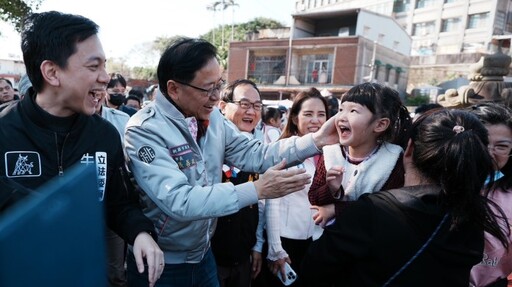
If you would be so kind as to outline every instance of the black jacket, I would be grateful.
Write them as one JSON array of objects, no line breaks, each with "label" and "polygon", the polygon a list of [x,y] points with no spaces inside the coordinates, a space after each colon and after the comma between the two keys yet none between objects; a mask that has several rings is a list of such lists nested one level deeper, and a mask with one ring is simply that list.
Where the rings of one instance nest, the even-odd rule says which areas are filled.
[{"label": "black jacket", "polygon": [[35,94],[31,93],[22,100],[14,102],[3,109],[0,113],[0,153],[4,157],[0,165],[0,174],[28,189],[34,190],[59,174],[65,174],[68,169],[75,164],[97,164],[99,172],[106,171],[106,182],[98,181],[98,191],[99,199],[103,198],[108,226],[117,233],[131,245],[139,232],[145,231],[155,236],[154,226],[150,220],[144,216],[139,207],[138,196],[128,178],[120,139],[115,127],[97,115],[89,116],[78,114],[65,118],[52,116],[35,104]]},{"label": "black jacket", "polygon": [[[411,259],[432,234],[446,213],[438,206],[440,187],[433,186],[408,187],[361,196],[359,200],[348,207],[337,217],[335,223],[327,228],[319,240],[313,242],[304,260],[299,275],[310,286],[381,286],[407,262]],[[472,266],[480,262],[483,252],[483,229],[466,224],[450,231],[451,219],[449,215],[427,248],[388,286],[469,286],[469,276]]]},{"label": "black jacket", "polygon": [[[228,267],[236,266],[249,260],[251,255],[252,249],[256,242],[256,231],[258,223],[258,205],[254,204],[243,208],[236,213],[218,218],[216,230],[211,242],[214,255],[218,265]],[[241,183],[256,180],[258,175],[245,172],[239,172],[236,177],[232,177],[228,180],[236,185]],[[223,182],[228,181],[224,172],[223,174]]]}]

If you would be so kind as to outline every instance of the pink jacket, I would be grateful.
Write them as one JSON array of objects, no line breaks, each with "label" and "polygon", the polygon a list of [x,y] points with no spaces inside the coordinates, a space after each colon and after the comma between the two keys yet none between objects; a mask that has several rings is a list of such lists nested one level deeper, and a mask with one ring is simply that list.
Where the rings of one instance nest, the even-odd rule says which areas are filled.
[{"label": "pink jacket", "polygon": [[[505,278],[512,273],[512,235],[509,234],[509,243],[510,245],[508,253],[498,239],[487,233],[485,233],[485,245],[483,258],[481,262],[472,268],[470,281],[473,286],[485,286],[495,281],[499,278]],[[489,194],[489,198],[499,205],[502,208],[506,215],[510,224],[512,225],[512,189],[505,192],[501,189],[497,189]]]}]

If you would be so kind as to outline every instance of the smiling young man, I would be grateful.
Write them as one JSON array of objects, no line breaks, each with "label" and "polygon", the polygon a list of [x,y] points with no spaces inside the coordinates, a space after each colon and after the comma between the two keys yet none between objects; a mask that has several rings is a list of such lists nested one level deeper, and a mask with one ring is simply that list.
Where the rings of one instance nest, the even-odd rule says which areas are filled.
[{"label": "smiling young man", "polygon": [[[13,103],[5,108],[0,114],[0,153],[4,157],[0,166],[0,174],[29,189],[36,189],[54,177],[64,175],[74,164],[95,164],[98,170],[98,195],[100,201],[104,201],[107,225],[132,245],[140,272],[149,271],[149,286],[153,286],[163,269],[163,255],[153,238],[155,235],[153,223],[143,215],[138,204],[137,197],[127,178],[120,138],[115,128],[95,113],[99,93],[104,92],[110,79],[105,69],[106,58],[98,36],[98,26],[90,20],[81,16],[52,11],[29,16],[22,32],[22,50],[27,73],[32,85],[23,100]],[[94,249],[94,241],[88,248]]]},{"label": "smiling young man", "polygon": [[[145,204],[145,213],[155,223],[159,237],[159,245],[164,252],[166,267],[158,283],[162,286],[219,286],[214,258],[210,249],[210,241],[215,229],[217,217],[234,213],[246,206],[257,203],[259,199],[278,197],[302,189],[311,179],[301,169],[281,170],[285,165],[299,162],[317,153],[323,145],[338,142],[333,121],[328,122],[319,132],[301,138],[295,137],[268,146],[256,139],[251,140],[241,133],[229,120],[225,119],[216,107],[224,83],[215,47],[205,40],[182,38],[173,43],[162,55],[157,70],[160,90],[155,100],[130,119],[125,134],[125,146],[129,167],[141,189],[141,197]],[[258,180],[237,185],[222,182],[222,167],[224,163],[238,167],[244,171],[261,173]],[[134,282],[139,278],[142,287],[146,279],[134,271],[134,263],[128,255],[128,278]]]}]

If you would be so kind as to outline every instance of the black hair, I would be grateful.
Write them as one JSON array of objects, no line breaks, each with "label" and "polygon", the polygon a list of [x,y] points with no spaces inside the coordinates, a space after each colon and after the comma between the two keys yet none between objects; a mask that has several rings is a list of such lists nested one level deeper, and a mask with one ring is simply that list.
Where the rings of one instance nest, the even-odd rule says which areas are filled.
[{"label": "black hair", "polygon": [[326,100],[316,88],[312,87],[306,91],[303,91],[297,94],[295,97],[289,113],[288,120],[282,134],[280,138],[287,138],[298,134],[298,127],[293,121],[293,117],[297,117],[302,107],[303,103],[307,100],[312,99],[319,99],[323,104],[325,109],[326,115],[326,119],[329,119],[328,104]]},{"label": "black hair", "polygon": [[63,69],[67,68],[69,57],[77,51],[77,44],[98,33],[99,26],[89,19],[82,16],[62,13],[55,11],[36,13],[29,15],[24,23],[23,30],[21,34],[21,48],[26,69],[27,74],[35,91],[39,92],[43,89],[44,81],[40,67],[43,61],[48,60],[53,62]]},{"label": "black hair", "polygon": [[212,44],[205,40],[201,39],[183,38],[179,38],[168,47],[163,53],[160,59],[157,69],[157,75],[159,83],[159,88],[163,95],[168,97],[167,90],[167,82],[170,80],[176,80],[188,83],[194,79],[196,72],[202,68],[212,59],[217,59],[217,49]]},{"label": "black hair", "polygon": [[374,115],[373,120],[379,118],[387,118],[390,120],[390,124],[387,130],[378,138],[383,141],[387,141],[405,148],[408,139],[407,134],[412,122],[410,115],[407,109],[402,103],[398,92],[391,88],[375,83],[363,83],[353,87],[342,96],[341,103],[346,102],[353,102],[359,104],[368,108],[372,113]]},{"label": "black hair", "polygon": [[142,101],[142,100],[144,96],[143,88],[139,87],[135,87],[131,89],[128,94],[129,96],[133,96],[138,98],[139,102]]},{"label": "black hair", "polygon": [[432,109],[441,108],[443,108],[443,106],[437,103],[430,103],[426,104],[422,104],[417,107],[416,108],[414,112],[416,114],[420,114]]},{"label": "black hair", "polygon": [[108,76],[110,76],[110,80],[108,84],[107,85],[107,89],[115,87],[118,83],[125,88],[127,87],[127,83],[126,80],[121,74],[117,73],[112,73]]},{"label": "black hair", "polygon": [[[412,161],[422,176],[440,185],[442,190],[440,194],[440,203],[445,210],[451,214],[452,222],[452,228],[456,228],[462,224],[475,224],[499,239],[505,247],[508,247],[508,241],[503,226],[508,226],[503,211],[498,208],[500,216],[496,216],[490,207],[495,206],[480,192],[487,177],[493,174],[493,160],[487,151],[488,139],[488,131],[475,115],[461,110],[429,110],[414,122],[410,131],[410,138],[413,144]],[[501,217],[502,224],[497,223]]]},{"label": "black hair", "polygon": [[[483,124],[496,125],[502,124],[506,126],[512,132],[512,111],[506,106],[504,104],[488,102],[470,106],[469,111],[477,116]],[[505,191],[512,187],[512,163],[510,160],[501,168],[501,172],[505,175],[502,178],[496,181],[494,186],[501,188]]]},{"label": "black hair", "polygon": [[264,122],[266,124],[270,124],[270,119],[273,119],[279,122],[282,116],[281,112],[276,108],[272,107],[265,107],[262,111],[262,122]]},{"label": "black hair", "polygon": [[238,79],[227,85],[223,90],[221,96],[221,100],[225,102],[231,102],[233,101],[234,91],[238,86],[245,85],[250,85],[259,93],[257,94],[261,96],[256,84],[252,81],[247,79]]},{"label": "black hair", "polygon": [[13,85],[12,83],[9,79],[5,78],[0,78],[0,81],[4,80],[2,81],[5,81],[12,89]]},{"label": "black hair", "polygon": [[125,105],[128,101],[129,100],[134,100],[138,102],[140,106],[141,104],[141,99],[135,95],[129,95],[125,98],[124,103]]}]

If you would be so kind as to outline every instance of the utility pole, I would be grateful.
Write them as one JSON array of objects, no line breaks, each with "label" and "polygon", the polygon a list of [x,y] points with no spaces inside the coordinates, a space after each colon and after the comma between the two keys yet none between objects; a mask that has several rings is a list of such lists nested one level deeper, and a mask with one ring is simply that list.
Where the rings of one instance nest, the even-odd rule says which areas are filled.
[{"label": "utility pole", "polygon": [[373,76],[375,68],[376,54],[377,45],[377,41],[374,41],[373,51],[372,53],[372,57],[370,65],[370,73],[368,82],[372,82],[373,80]]},{"label": "utility pole", "polygon": [[227,7],[225,3],[225,0],[222,0],[222,25],[221,23],[222,27],[222,36],[221,47],[224,47],[224,25],[225,27],[224,22],[225,22],[224,19],[224,14],[225,14],[224,12]]},{"label": "utility pole", "polygon": [[212,35],[212,42],[215,46],[215,25],[216,27],[215,18],[215,14],[217,10],[217,6],[219,3],[218,1],[210,4],[206,6],[207,10],[214,12],[213,13],[213,28],[211,33]]},{"label": "utility pole", "polygon": [[240,6],[232,0],[230,2],[230,4],[232,11],[232,15],[231,32],[231,41],[235,40],[234,39],[234,10],[235,6]]}]

